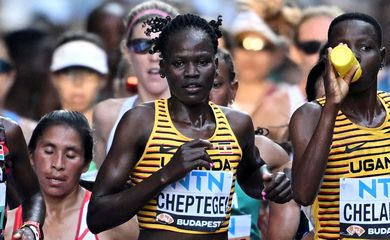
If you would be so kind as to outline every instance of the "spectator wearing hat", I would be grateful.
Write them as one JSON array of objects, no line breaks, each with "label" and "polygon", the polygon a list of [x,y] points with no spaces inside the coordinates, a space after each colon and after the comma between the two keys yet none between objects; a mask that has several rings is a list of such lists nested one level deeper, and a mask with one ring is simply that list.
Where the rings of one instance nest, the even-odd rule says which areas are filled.
[{"label": "spectator wearing hat", "polygon": [[[235,100],[232,106],[247,113],[253,117],[261,108],[264,99],[277,90],[277,86],[270,80],[269,75],[272,70],[278,65],[281,59],[280,53],[278,49],[281,45],[280,39],[255,12],[249,11],[243,11],[237,15],[230,30],[235,41],[235,45],[233,52],[235,59],[237,74],[240,84]],[[257,122],[253,118],[255,127],[259,126]]]},{"label": "spectator wearing hat", "polygon": [[[91,127],[92,123],[93,108],[98,99],[99,92],[106,85],[106,77],[109,71],[106,52],[105,53],[101,38],[92,33],[82,32],[68,32],[60,37],[53,53],[50,69],[52,73],[51,77],[54,88],[56,89],[59,97],[62,109],[76,111],[84,114]],[[87,172],[82,175],[82,180],[91,180],[95,178],[97,171],[94,162],[92,162]]]},{"label": "spectator wearing hat", "polygon": [[[295,48],[298,53],[294,61],[298,64],[300,71],[298,78],[298,82],[294,84],[287,84],[269,98],[264,101],[262,111],[253,115],[254,122],[258,122],[260,126],[268,129],[270,138],[284,146],[286,150],[291,151],[288,133],[288,125],[291,116],[295,110],[307,101],[305,92],[306,80],[309,72],[316,63],[319,57],[320,48],[324,45],[327,39],[327,31],[331,20],[342,12],[339,8],[332,6],[317,6],[304,9],[302,13],[302,17],[297,26],[295,38]],[[287,78],[285,81],[290,82]],[[290,78],[293,76],[286,76]]]},{"label": "spectator wearing hat", "polygon": [[50,69],[52,73],[52,82],[58,93],[62,109],[77,111],[83,113],[86,117],[91,126],[92,120],[93,107],[97,99],[99,92],[105,85],[108,72],[107,56],[100,38],[95,34],[83,32],[68,32],[61,36],[53,53],[51,65]]}]

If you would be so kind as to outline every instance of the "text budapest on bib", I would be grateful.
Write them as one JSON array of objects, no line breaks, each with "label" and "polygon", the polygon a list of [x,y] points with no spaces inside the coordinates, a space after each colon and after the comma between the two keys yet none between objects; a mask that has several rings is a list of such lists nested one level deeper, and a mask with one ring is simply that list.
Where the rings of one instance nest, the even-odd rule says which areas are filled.
[{"label": "text budapest on bib", "polygon": [[340,235],[343,237],[347,237],[357,239],[390,239],[390,200],[389,196],[390,192],[390,177],[372,177],[368,178],[344,178],[340,179]]},{"label": "text budapest on bib", "polygon": [[233,178],[232,172],[226,171],[215,171],[193,170],[184,178],[166,187],[162,192],[157,195],[157,213],[156,220],[163,223],[182,229],[198,231],[213,232],[220,228],[225,219],[228,208],[230,192]]}]

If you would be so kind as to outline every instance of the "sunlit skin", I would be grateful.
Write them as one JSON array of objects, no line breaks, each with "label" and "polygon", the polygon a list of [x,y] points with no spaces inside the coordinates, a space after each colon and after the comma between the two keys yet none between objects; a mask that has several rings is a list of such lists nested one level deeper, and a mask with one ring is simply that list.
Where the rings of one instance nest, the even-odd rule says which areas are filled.
[{"label": "sunlit skin", "polygon": [[[7,181],[7,194],[10,194],[18,190],[19,196],[25,200],[21,203],[26,212],[23,217],[23,221],[35,221],[43,225],[45,213],[45,207],[44,200],[39,187],[39,183],[36,175],[30,165],[27,147],[23,134],[19,126],[14,122],[4,118],[0,118],[5,129],[5,136],[7,140],[7,144],[6,145],[9,150],[9,154],[7,155],[6,160],[12,162],[10,165],[10,170],[13,174],[13,181]],[[31,230],[24,228],[19,229],[13,232],[13,228],[10,227],[6,227],[5,234],[8,240],[13,235],[14,239],[33,239],[33,234]],[[7,224],[12,220],[7,220]]]},{"label": "sunlit skin", "polygon": [[92,108],[96,100],[100,90],[104,86],[105,82],[103,76],[93,71],[86,68],[73,68],[67,70],[61,71],[52,75],[52,81],[54,85],[57,90],[60,100],[62,108],[66,109],[80,112],[85,114],[90,123],[92,122]]},{"label": "sunlit skin", "polygon": [[[86,191],[80,187],[79,180],[82,172],[88,171],[89,162],[84,159],[84,151],[80,136],[72,127],[62,124],[47,128],[37,142],[36,149],[30,153],[30,158],[38,177],[47,207],[46,223],[43,229],[46,239],[73,239],[77,229],[77,224],[80,212],[80,208]],[[125,231],[120,232],[120,227],[113,230],[99,234],[99,239],[116,239],[116,232],[125,233],[129,233]],[[128,235],[121,236],[132,239],[136,236]],[[128,223],[127,229],[134,223]]]},{"label": "sunlit skin", "polygon": [[[315,199],[327,166],[329,151],[332,139],[335,117],[340,109],[354,123],[367,128],[375,128],[381,125],[386,117],[387,113],[377,97],[377,75],[385,56],[385,48],[379,45],[378,34],[372,24],[359,20],[345,20],[335,25],[329,38],[329,46],[334,47],[340,44],[345,44],[352,49],[362,68],[363,74],[358,81],[350,83],[358,67],[352,68],[344,78],[338,77],[331,64],[329,58],[332,48],[328,48],[328,58],[324,78],[324,85],[326,100],[326,104],[322,107],[314,103],[308,103],[301,107],[293,116],[289,127],[293,145],[295,150],[292,175],[293,181],[294,199],[304,205],[310,205]],[[315,235],[311,232],[305,239],[313,239]],[[307,179],[312,179],[308,183]]]},{"label": "sunlit skin", "polygon": [[[380,65],[384,61],[385,51],[383,47],[379,46],[377,33],[372,25],[360,20],[347,20],[339,23],[334,27],[329,39],[330,46],[334,47],[342,43],[347,44],[353,51],[360,63],[363,71],[362,77],[358,81],[351,84],[350,82],[357,68],[351,69],[347,75],[343,78],[337,76],[328,59],[324,77],[325,95],[327,100],[324,106],[322,107],[314,103],[307,103],[294,114],[290,126],[290,131],[295,152],[293,167],[293,187],[296,200],[305,205],[311,204],[315,198],[326,168],[335,120],[338,110],[342,110],[347,117],[353,122],[364,127],[375,128],[382,124],[386,116],[386,113],[384,108],[377,98],[377,75]],[[312,179],[308,183],[307,179]]]},{"label": "sunlit skin", "polygon": [[[159,70],[160,70],[159,61],[160,60],[158,54],[138,54],[130,51],[127,47],[123,46],[125,56],[127,57],[138,80],[137,89],[142,101],[143,102],[169,96],[169,92],[168,85],[166,79],[161,78]],[[144,23],[139,23],[134,26],[132,33],[131,39],[146,38],[153,38],[157,35],[152,33],[150,37],[144,34],[145,28],[141,26]]]},{"label": "sunlit skin", "polygon": [[[275,141],[279,143],[284,143],[289,141],[288,125],[291,116],[297,107],[305,101],[305,91],[307,75],[319,58],[318,52],[313,54],[307,54],[296,46],[293,48],[298,52],[296,62],[298,63],[301,70],[301,77],[299,77],[299,81],[297,89],[291,88],[279,90],[264,100],[262,104],[262,109],[252,116],[254,123],[259,126],[267,128],[270,132],[268,136]],[[302,23],[297,31],[297,41],[301,42],[312,41],[319,41],[323,43],[327,42],[327,32],[332,19],[330,16],[313,16]],[[295,99],[297,93],[301,98],[301,100],[296,99],[298,103],[290,100],[291,94]]]},{"label": "sunlit skin", "polygon": [[378,48],[377,43],[378,39],[375,37],[367,38],[367,35],[377,36],[375,30],[371,28],[365,29],[365,31],[354,31],[354,24],[359,21],[353,22],[347,22],[343,24],[347,25],[342,29],[343,25],[334,29],[334,38],[328,42],[331,47],[335,47],[340,44],[345,44],[351,49],[358,60],[363,70],[362,75],[359,80],[354,82],[350,86],[349,90],[349,95],[353,95],[358,94],[363,91],[373,88],[376,83],[378,71],[383,61],[385,50]]},{"label": "sunlit skin", "polygon": [[[267,239],[276,239],[280,240],[293,238],[298,228],[300,217],[300,207],[292,200],[284,204],[278,204],[271,201],[270,204],[267,232]],[[231,79],[229,76],[229,67],[223,58],[218,58],[218,64],[219,74],[214,80],[213,87],[210,93],[210,100],[215,103],[222,106],[229,106],[234,99],[238,87],[238,83],[236,79]],[[281,171],[285,169],[291,169],[291,160],[285,151],[271,140],[264,136],[260,135],[255,135],[255,143],[260,152],[260,154],[268,166],[275,171]],[[280,231],[281,228],[285,231]]]},{"label": "sunlit skin", "polygon": [[215,104],[223,106],[227,106],[231,104],[233,102],[238,87],[238,83],[237,80],[233,79],[234,80],[229,79],[229,71],[228,67],[226,63],[223,58],[218,58],[219,65],[218,66],[218,74],[215,78],[213,84],[213,86],[210,93],[210,101],[214,102]]},{"label": "sunlit skin", "polygon": [[[145,103],[130,110],[123,117],[117,128],[113,144],[97,176],[88,214],[88,223],[91,229],[98,232],[111,227],[134,216],[144,204],[155,196],[168,184],[177,181],[194,169],[200,166],[209,169],[211,160],[204,148],[211,147],[210,141],[202,140],[212,136],[215,130],[216,123],[208,102],[210,93],[216,72],[217,64],[211,39],[205,31],[197,28],[185,28],[170,34],[165,47],[167,55],[163,57],[161,64],[161,73],[166,76],[170,87],[171,96],[168,100],[168,109],[174,126],[182,134],[194,140],[186,142],[178,149],[171,159],[168,164],[141,182],[125,191],[120,191],[120,187],[128,180],[129,172],[137,163],[143,152],[153,128],[155,111],[153,102]],[[255,157],[253,126],[249,117],[239,112],[226,108],[222,108],[232,128],[243,151],[243,155],[237,173],[237,177],[242,184],[244,190],[256,190],[263,179],[258,179],[259,175],[246,173],[258,169],[261,163]],[[227,233],[209,234],[189,234],[160,230],[146,230],[141,230],[140,239],[227,239]],[[249,176],[257,177],[254,181],[249,181]],[[256,196],[260,198],[260,192],[256,192]],[[108,207],[102,208],[103,204]],[[104,220],[110,218],[109,222]]]},{"label": "sunlit skin", "polygon": [[[137,105],[147,101],[151,101],[157,99],[169,97],[169,91],[167,82],[165,78],[161,78],[159,71],[160,70],[158,54],[138,54],[131,51],[125,46],[125,40],[122,41],[122,51],[127,61],[131,64],[134,75],[138,78],[138,83],[137,87],[138,95],[135,105]],[[93,120],[93,124],[96,130],[95,134],[96,138],[95,157],[94,161],[98,167],[100,167],[106,155],[106,147],[108,138],[111,130],[114,125],[123,103],[129,98],[121,98],[117,99],[108,99],[99,103],[94,107]],[[131,39],[156,37],[153,33],[150,37],[145,35],[145,28],[142,27],[142,23],[134,25],[131,37]]]},{"label": "sunlit skin", "polygon": [[[312,41],[319,41],[324,44],[327,40],[327,32],[330,24],[332,20],[332,18],[328,16],[315,16],[302,23],[298,30],[297,36],[299,42]],[[303,80],[305,79],[310,70],[314,65],[317,61],[319,57],[319,53],[312,54],[308,54],[299,49],[300,57],[300,65],[303,71]]]},{"label": "sunlit skin", "polygon": [[[237,71],[238,77],[242,83],[261,81],[265,80],[267,76],[271,70],[273,66],[274,60],[272,57],[273,53],[272,49],[266,49],[258,51],[249,51],[239,47],[234,48],[234,53]],[[254,33],[247,33],[245,37],[250,37],[261,38],[266,42],[268,41],[258,34]]]},{"label": "sunlit skin", "polygon": [[83,150],[80,137],[74,129],[65,125],[54,125],[46,130],[40,139],[38,140],[36,149],[30,155],[31,160],[36,172],[43,192],[45,196],[46,201],[50,199],[62,198],[65,196],[69,196],[72,192],[76,193],[79,188],[78,183],[80,174],[87,169],[86,163],[84,159],[84,150]]},{"label": "sunlit skin", "polygon": [[[267,79],[269,72],[276,66],[277,60],[275,49],[265,49],[258,51],[251,51],[238,47],[234,48],[234,53],[236,66],[238,79],[240,79],[240,83],[241,87],[238,89],[234,106],[238,109],[246,112],[251,116],[269,93],[274,86],[272,82]],[[258,34],[254,33],[249,33],[245,36],[258,37],[262,37]],[[264,42],[268,42],[265,38]]]},{"label": "sunlit skin", "polygon": [[213,53],[208,49],[213,49],[211,42],[206,45],[207,41],[204,40],[210,37],[206,34],[194,29],[190,29],[187,31],[183,31],[178,33],[176,38],[171,39],[172,44],[167,47],[167,52],[171,53],[162,62],[162,74],[169,77],[167,77],[172,97],[179,99],[179,101],[189,105],[204,103],[208,101],[212,83],[214,80],[216,68],[218,63]]},{"label": "sunlit skin", "polygon": [[[88,166],[85,161],[84,156],[84,151],[82,147],[80,137],[74,129],[65,125],[55,125],[48,128],[39,139],[35,150],[30,153],[30,158],[38,177],[47,207],[47,214],[43,230],[45,234],[45,238],[52,239],[73,239],[77,229],[77,221],[82,201],[84,197],[84,191],[79,187],[78,183],[81,173],[87,170]],[[62,217],[61,224],[57,224]]]},{"label": "sunlit skin", "polygon": [[[80,211],[86,192],[79,184],[80,177],[82,173],[88,170],[89,162],[85,158],[85,153],[80,134],[72,127],[64,123],[60,123],[47,127],[37,139],[36,147],[30,151],[30,160],[38,177],[39,182],[45,201],[47,210],[43,230],[45,239],[56,239],[61,240],[74,239],[78,229],[78,223],[80,216]],[[129,222],[112,230],[99,234],[99,239],[106,240],[111,240],[120,239],[119,235],[127,239],[136,239],[137,232],[131,232],[136,222]],[[9,220],[12,225],[15,220],[15,213],[11,212]]]}]

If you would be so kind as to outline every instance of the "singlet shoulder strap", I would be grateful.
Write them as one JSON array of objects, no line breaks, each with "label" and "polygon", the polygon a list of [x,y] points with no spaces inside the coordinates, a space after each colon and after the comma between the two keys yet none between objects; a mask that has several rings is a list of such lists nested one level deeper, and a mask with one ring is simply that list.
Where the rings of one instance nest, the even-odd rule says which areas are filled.
[{"label": "singlet shoulder strap", "polygon": [[[378,97],[382,99],[386,99],[390,98],[390,93],[382,91],[378,91],[377,94]],[[324,97],[320,97],[322,98],[319,98],[313,101],[315,102],[322,106],[324,106],[325,102],[326,102],[326,98]]]},{"label": "singlet shoulder strap", "polygon": [[322,98],[319,98],[313,101],[314,102],[318,104],[322,107],[323,107],[326,101],[326,98],[324,97],[320,97]]}]

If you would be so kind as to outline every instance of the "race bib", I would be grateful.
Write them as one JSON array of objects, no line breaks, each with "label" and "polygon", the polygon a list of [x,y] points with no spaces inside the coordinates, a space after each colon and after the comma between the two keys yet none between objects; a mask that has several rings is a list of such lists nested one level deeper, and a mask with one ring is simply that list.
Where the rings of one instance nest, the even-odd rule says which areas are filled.
[{"label": "race bib", "polygon": [[231,215],[229,224],[228,239],[231,240],[250,240],[251,222],[251,215],[249,214],[247,215],[238,215],[232,216]]},{"label": "race bib", "polygon": [[342,237],[358,239],[390,239],[390,177],[371,177],[367,178],[344,178],[340,179],[340,234]]},{"label": "race bib", "polygon": [[3,228],[4,221],[5,217],[5,213],[6,205],[5,207],[6,190],[6,183],[4,182],[2,183],[0,183],[0,230],[4,229]]},{"label": "race bib", "polygon": [[156,221],[182,229],[207,232],[213,232],[219,229],[225,219],[229,206],[229,199],[233,178],[232,172],[228,171],[219,171],[193,170],[182,179],[166,187],[162,192],[157,195],[157,210]]}]

